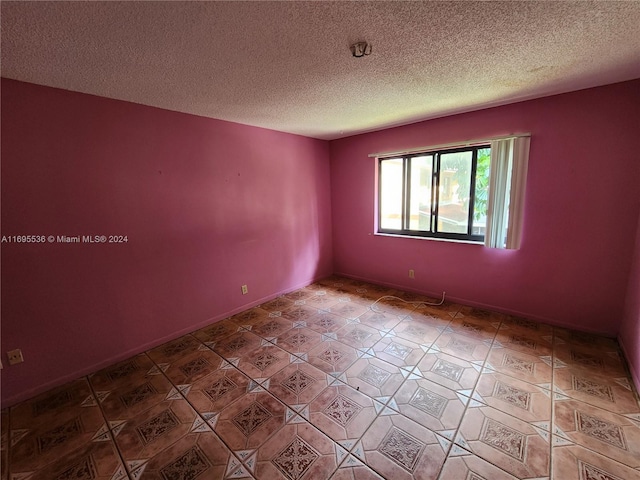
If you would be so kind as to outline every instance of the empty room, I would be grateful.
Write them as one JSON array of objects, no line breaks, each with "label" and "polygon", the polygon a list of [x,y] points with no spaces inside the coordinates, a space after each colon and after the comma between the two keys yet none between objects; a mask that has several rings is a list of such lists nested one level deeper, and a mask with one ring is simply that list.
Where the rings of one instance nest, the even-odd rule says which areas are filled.
[{"label": "empty room", "polygon": [[290,480],[640,480],[640,1],[521,2],[299,1],[119,2],[1,1],[1,163],[0,480],[200,480],[229,479]]}]

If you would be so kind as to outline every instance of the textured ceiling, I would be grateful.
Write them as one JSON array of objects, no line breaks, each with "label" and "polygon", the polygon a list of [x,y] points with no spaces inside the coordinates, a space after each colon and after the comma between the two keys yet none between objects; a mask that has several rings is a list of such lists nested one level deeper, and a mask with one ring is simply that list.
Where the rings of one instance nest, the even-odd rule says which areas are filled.
[{"label": "textured ceiling", "polygon": [[[640,77],[640,2],[391,2],[2,2],[2,73],[4,77],[319,138],[330,139],[435,117]],[[348,46],[363,39],[373,44],[372,55],[361,58],[352,57]]]}]

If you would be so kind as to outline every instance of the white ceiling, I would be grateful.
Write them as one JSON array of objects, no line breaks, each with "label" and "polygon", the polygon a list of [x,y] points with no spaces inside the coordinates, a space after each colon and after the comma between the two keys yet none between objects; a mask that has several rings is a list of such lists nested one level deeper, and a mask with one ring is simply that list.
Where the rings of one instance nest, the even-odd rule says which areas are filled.
[{"label": "white ceiling", "polygon": [[[640,1],[520,2],[325,2],[22,2],[2,1],[2,76],[24,81],[324,139],[336,138],[435,117],[636,78],[640,78]],[[363,39],[373,44],[372,55],[354,59],[348,46]]]}]

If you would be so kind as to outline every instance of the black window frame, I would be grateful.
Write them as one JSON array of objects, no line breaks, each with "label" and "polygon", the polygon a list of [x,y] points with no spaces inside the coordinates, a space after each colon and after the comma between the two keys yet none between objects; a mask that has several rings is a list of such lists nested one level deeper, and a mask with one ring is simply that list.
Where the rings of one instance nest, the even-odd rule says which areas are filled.
[{"label": "black window frame", "polygon": [[[472,234],[475,208],[476,181],[478,150],[490,149],[490,144],[482,144],[463,147],[423,151],[382,157],[378,157],[378,204],[377,233],[408,236],[413,237],[423,237],[484,243],[485,235]],[[466,234],[445,232],[438,232],[439,200],[441,176],[441,156],[444,154],[464,152],[472,152],[472,159],[470,185],[469,211]],[[432,156],[431,213],[431,219],[430,230],[416,230],[408,228],[410,220],[409,211],[411,180],[411,158]],[[382,228],[381,208],[382,196],[382,161],[403,159],[402,188],[402,198],[401,229]]]}]

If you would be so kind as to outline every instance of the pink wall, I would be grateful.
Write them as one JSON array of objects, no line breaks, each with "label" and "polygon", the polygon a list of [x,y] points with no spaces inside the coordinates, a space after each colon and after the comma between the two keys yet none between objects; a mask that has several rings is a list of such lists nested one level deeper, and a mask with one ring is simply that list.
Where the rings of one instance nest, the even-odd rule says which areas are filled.
[{"label": "pink wall", "polygon": [[[2,370],[2,399],[5,406],[140,351],[283,292],[297,288],[332,272],[329,148],[328,142],[3,79],[2,87],[2,235],[129,235],[127,244],[2,244],[2,352],[21,347],[26,363]],[[248,284],[249,295],[241,296],[240,284]]]},{"label": "pink wall", "polygon": [[[610,335],[617,334],[622,315],[640,208],[640,163],[637,159],[640,112],[640,80],[628,82],[443,118],[334,141],[331,145],[331,169],[334,269],[338,273],[437,295],[444,290],[453,300],[514,313],[557,324]],[[522,248],[517,251],[500,251],[475,245],[373,235],[374,219],[375,160],[367,154],[525,132],[532,133]],[[415,281],[408,278],[408,269],[415,269]]]},{"label": "pink wall", "polygon": [[[637,132],[640,125],[640,80],[419,123],[331,142],[327,142],[2,79],[2,234],[74,235],[127,234],[130,242],[123,245],[54,244],[34,245],[2,244],[2,352],[21,347],[27,362],[2,370],[3,407],[276,295],[308,283],[334,271],[344,274],[435,295],[446,289],[449,298],[590,331],[620,336],[637,377],[640,370],[640,233],[636,233],[640,217],[640,164],[637,160]],[[474,245],[374,236],[373,231],[374,162],[369,153],[496,136],[515,132],[532,132],[532,141],[523,244],[519,251],[497,251]],[[247,282],[250,294],[242,297],[239,286]],[[416,270],[416,280],[407,279],[408,268]]]},{"label": "pink wall", "polygon": [[627,358],[634,381],[638,391],[640,391],[640,219],[639,217],[638,227],[635,244],[635,252],[631,264],[631,272],[628,285],[627,293],[626,306],[618,338]]}]

